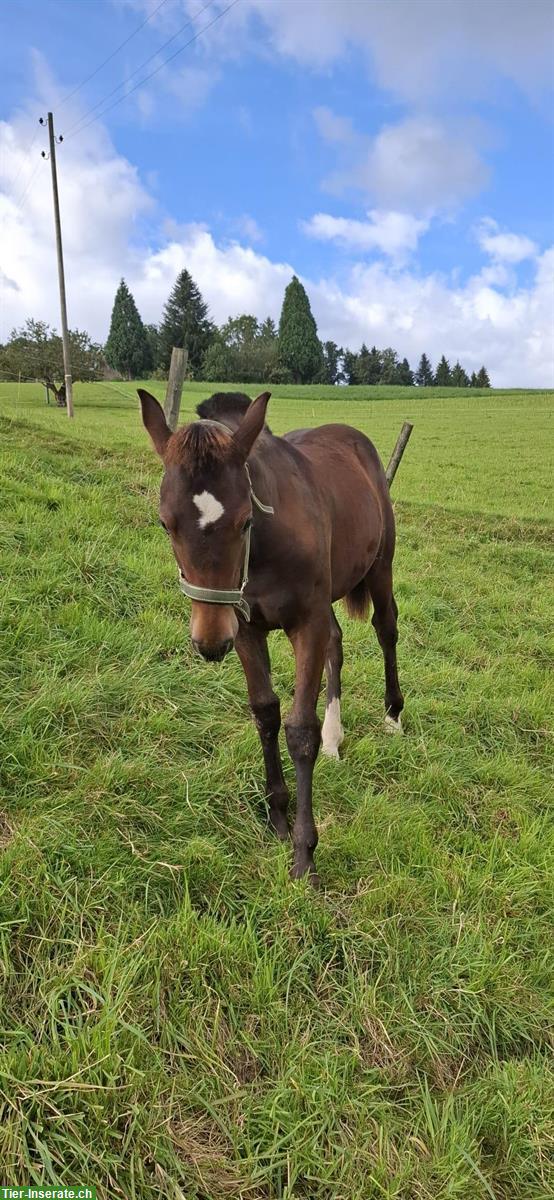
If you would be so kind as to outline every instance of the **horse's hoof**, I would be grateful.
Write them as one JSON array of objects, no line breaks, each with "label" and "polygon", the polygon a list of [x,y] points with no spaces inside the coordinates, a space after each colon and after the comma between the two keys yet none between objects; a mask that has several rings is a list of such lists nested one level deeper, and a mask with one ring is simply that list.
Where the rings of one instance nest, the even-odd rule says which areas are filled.
[{"label": "horse's hoof", "polygon": [[320,879],[314,867],[305,867],[294,863],[289,873],[291,881],[305,880],[317,891],[320,887]]},{"label": "horse's hoof", "polygon": [[389,714],[385,714],[384,727],[386,732],[390,734],[403,734],[403,729],[400,716],[396,719]]},{"label": "horse's hoof", "polygon": [[276,821],[270,818],[269,825],[272,832],[280,841],[285,842],[289,840],[290,833],[286,817],[282,820]]},{"label": "horse's hoof", "polygon": [[322,744],[321,751],[323,755],[336,761],[340,761],[339,749],[337,745],[328,745]]}]

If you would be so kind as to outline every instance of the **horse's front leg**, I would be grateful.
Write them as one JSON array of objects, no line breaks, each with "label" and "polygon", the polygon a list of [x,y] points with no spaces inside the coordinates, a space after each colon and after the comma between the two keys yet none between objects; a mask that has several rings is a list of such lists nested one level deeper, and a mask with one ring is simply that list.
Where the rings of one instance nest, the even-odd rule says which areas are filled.
[{"label": "horse's front leg", "polygon": [[270,825],[282,840],[288,839],[287,814],[289,795],[284,778],[278,743],[278,738],[281,721],[279,700],[272,687],[269,655],[267,645],[267,634],[241,622],[235,645],[246,677],[250,706],[262,746],[266,776],[266,795],[268,804]]},{"label": "horse's front leg", "polygon": [[329,618],[327,609],[318,617],[312,617],[309,622],[288,633],[296,658],[296,677],[293,709],[285,722],[287,745],[295,767],[297,788],[297,809],[293,832],[294,857],[291,878],[299,878],[307,873],[315,885],[318,881],[313,857],[318,839],[312,808],[312,783],[313,771],[320,745],[321,725],[316,709],[326,651],[329,639]]}]

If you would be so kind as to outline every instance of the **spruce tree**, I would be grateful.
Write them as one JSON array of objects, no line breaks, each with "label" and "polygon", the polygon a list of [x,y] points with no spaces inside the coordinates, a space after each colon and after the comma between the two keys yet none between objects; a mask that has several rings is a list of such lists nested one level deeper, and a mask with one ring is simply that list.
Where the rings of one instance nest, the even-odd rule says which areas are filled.
[{"label": "spruce tree", "polygon": [[274,320],[268,316],[264,321],[260,323],[259,330],[259,336],[265,341],[271,342],[277,339],[277,331]]},{"label": "spruce tree", "polygon": [[455,364],[451,374],[451,386],[458,387],[469,387],[469,378],[465,370],[458,361]]},{"label": "spruce tree", "polygon": [[381,354],[374,344],[369,353],[369,358],[367,366],[367,371],[368,377],[367,382],[371,385],[375,385],[379,383],[381,379],[382,367],[382,358]]},{"label": "spruce tree", "polygon": [[322,344],[323,365],[322,374],[322,382],[335,385],[341,376],[341,361],[343,353],[341,348],[330,339]]},{"label": "spruce tree", "polygon": [[151,355],[147,335],[133,297],[123,278],[117,290],[112,311],[109,335],[104,350],[106,360],[110,366],[128,379],[142,376],[151,368]]},{"label": "spruce tree", "polygon": [[312,314],[307,293],[297,277],[293,276],[291,283],[286,287],[279,325],[279,361],[291,372],[294,383],[306,383],[316,379],[320,374],[322,367],[322,354],[315,321]]},{"label": "spruce tree", "polygon": [[413,386],[414,382],[414,376],[406,356],[399,365],[397,371],[397,382],[403,386]]},{"label": "spruce tree", "polygon": [[443,355],[440,360],[435,373],[434,385],[443,387],[447,386],[451,386],[451,371],[450,366],[444,355]]},{"label": "spruce tree", "polygon": [[188,365],[193,374],[198,374],[202,368],[203,359],[213,335],[213,327],[208,316],[208,309],[195,282],[185,268],[178,276],[164,309],[159,331],[160,365],[168,371],[173,347],[185,348],[188,353]]},{"label": "spruce tree", "polygon": [[419,387],[429,387],[434,385],[434,378],[431,364],[426,354],[424,352],[421,356],[418,368],[416,374],[415,381]]},{"label": "spruce tree", "polygon": [[477,376],[477,387],[482,388],[490,388],[490,380],[485,366],[482,366]]},{"label": "spruce tree", "polygon": [[158,327],[154,324],[145,324],[145,331],[149,349],[150,363],[149,365],[151,369],[155,369],[159,367],[159,332]]},{"label": "spruce tree", "polygon": [[370,352],[366,344],[363,342],[357,357],[356,374],[356,383],[366,385],[370,383]]},{"label": "spruce tree", "polygon": [[478,387],[477,376],[474,370],[471,375],[470,384],[468,385],[472,388],[476,388]]},{"label": "spruce tree", "polygon": [[343,374],[347,384],[352,385],[357,382],[358,355],[349,350],[345,350],[343,357]]}]

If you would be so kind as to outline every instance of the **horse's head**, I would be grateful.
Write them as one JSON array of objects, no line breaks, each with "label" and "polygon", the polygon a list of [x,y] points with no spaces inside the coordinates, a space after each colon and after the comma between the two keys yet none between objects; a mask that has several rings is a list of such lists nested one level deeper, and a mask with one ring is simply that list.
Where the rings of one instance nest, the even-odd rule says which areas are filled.
[{"label": "horse's head", "polygon": [[[240,589],[252,515],[251,490],[245,464],[264,423],[270,393],[263,393],[251,404],[234,433],[212,420],[197,421],[171,433],[159,402],[145,390],[139,389],[143,422],[165,467],[160,496],[160,519],[170,539],[182,580],[188,585],[206,592]],[[193,643],[198,652],[207,660],[221,660],[232,647],[239,627],[233,605],[193,598],[190,629]]]}]

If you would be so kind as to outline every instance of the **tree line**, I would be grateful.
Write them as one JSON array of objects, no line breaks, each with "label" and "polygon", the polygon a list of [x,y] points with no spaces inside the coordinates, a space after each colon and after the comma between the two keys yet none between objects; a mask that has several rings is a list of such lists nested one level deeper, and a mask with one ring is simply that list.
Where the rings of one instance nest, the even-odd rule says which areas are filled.
[{"label": "tree line", "polygon": [[[443,354],[434,371],[428,356],[423,352],[416,370],[391,347],[380,349],[363,344],[357,353],[332,341],[320,341],[306,290],[295,275],[286,287],[278,327],[270,316],[261,321],[249,313],[230,318],[219,328],[211,321],[207,305],[189,271],[181,270],[165,305],[159,325],[143,323],[132,293],[122,278],[115,295],[107,341],[103,347],[92,342],[85,332],[71,332],[72,373],[75,379],[105,378],[106,366],[125,379],[167,376],[173,346],[185,348],[188,356],[188,373],[191,377],[220,382],[314,383],[489,388],[490,382],[485,366],[470,376],[458,361],[452,367]],[[55,380],[63,378],[61,338],[43,322],[28,320],[22,328],[13,330],[8,344],[0,349],[0,373],[21,374],[21,378],[40,378],[59,395]]]}]

